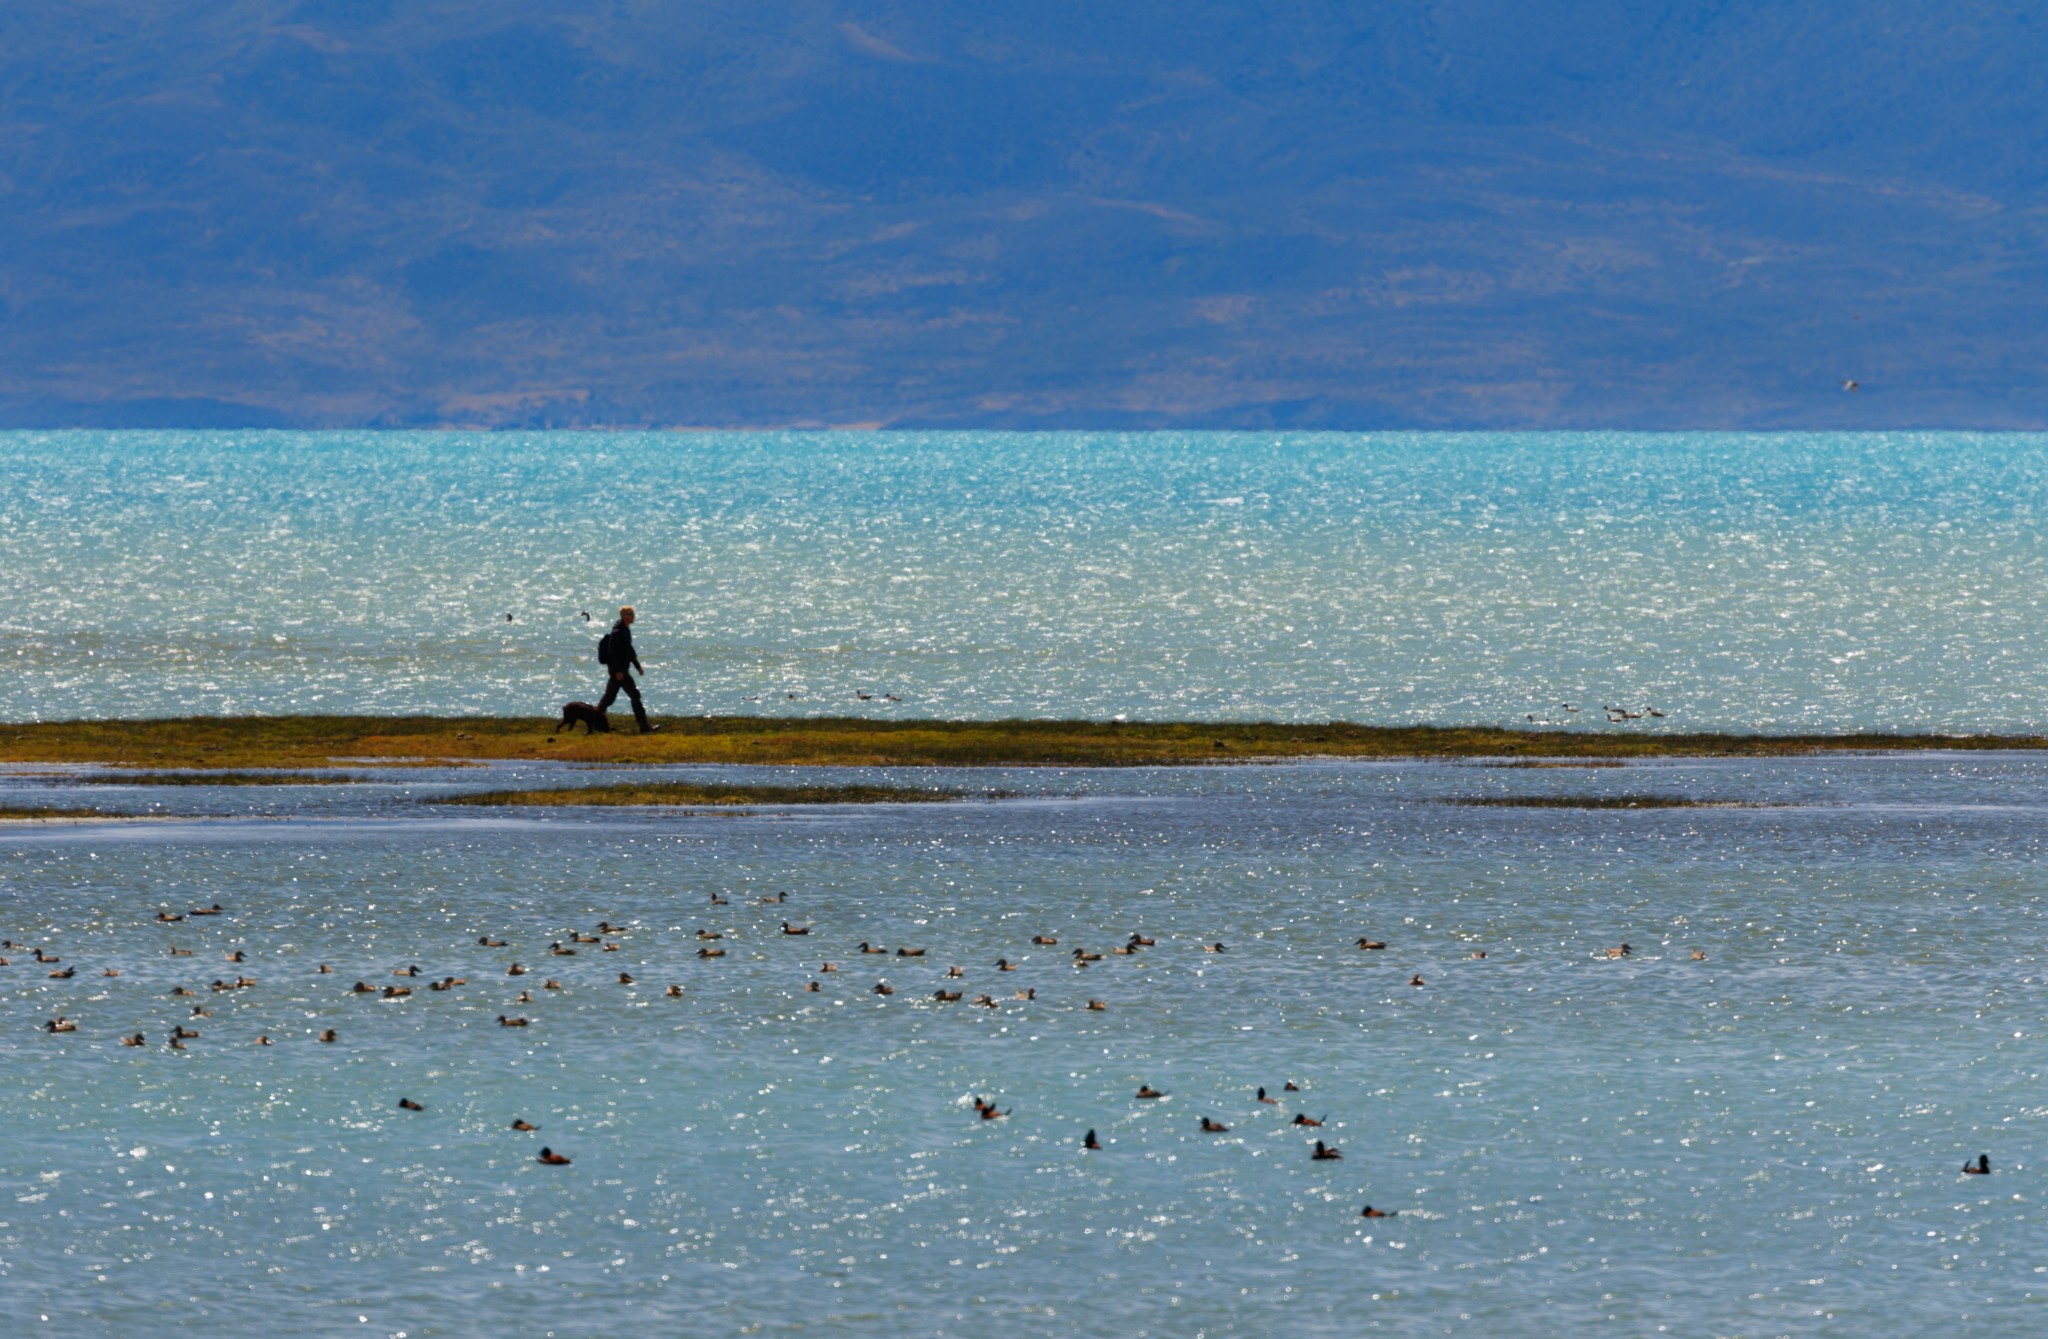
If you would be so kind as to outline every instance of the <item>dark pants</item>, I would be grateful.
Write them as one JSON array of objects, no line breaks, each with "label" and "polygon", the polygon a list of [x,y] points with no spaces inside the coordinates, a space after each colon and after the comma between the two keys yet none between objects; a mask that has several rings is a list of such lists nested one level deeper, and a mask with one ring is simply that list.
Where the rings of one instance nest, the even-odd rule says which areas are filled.
[{"label": "dark pants", "polygon": [[610,676],[606,690],[596,706],[600,713],[607,711],[622,690],[628,698],[638,726],[644,733],[649,727],[649,720],[636,682],[629,671],[613,671]]}]

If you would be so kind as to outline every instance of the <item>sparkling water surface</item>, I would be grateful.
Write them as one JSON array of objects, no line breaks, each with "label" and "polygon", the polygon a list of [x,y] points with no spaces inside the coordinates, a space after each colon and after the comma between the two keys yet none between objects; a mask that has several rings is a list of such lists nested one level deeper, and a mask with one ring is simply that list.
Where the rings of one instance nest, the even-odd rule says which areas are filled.
[{"label": "sparkling water surface", "polygon": [[[1668,764],[1549,771],[1419,763],[1107,771],[834,773],[1017,791],[1014,800],[731,815],[440,810],[423,801],[462,788],[562,778],[558,763],[383,776],[374,789],[107,788],[61,768],[5,777],[0,803],[77,803],[209,817],[0,830],[6,936],[78,968],[63,981],[16,949],[1,972],[8,1200],[0,1204],[0,1296],[47,1333],[131,1332],[165,1324],[411,1335],[526,1332],[954,1334],[1905,1333],[1961,1321],[1972,1334],[2032,1334],[2048,1289],[2048,1256],[2031,1221],[2044,1109],[2042,836],[2048,761],[2014,754]],[[1458,807],[1455,796],[1675,795],[1744,806],[1622,811]],[[570,958],[547,950],[604,919],[626,928]],[[224,915],[159,926],[154,913],[219,902]],[[355,981],[415,988],[394,1001],[349,994]],[[923,958],[861,955],[858,943],[926,948]],[[1136,930],[1159,942],[1129,958],[1106,953]],[[725,959],[698,959],[699,929],[721,932]],[[164,1043],[181,1022],[202,1033],[179,1054]],[[1342,1162],[1308,1157],[1315,1134],[1342,1148]],[[543,1143],[575,1159],[568,1169],[533,1162]],[[1981,1151],[1994,1176],[1957,1175]],[[1012,1113],[982,1122],[977,1094]]]},{"label": "sparkling water surface", "polygon": [[[1111,770],[657,769],[681,778],[882,780],[1007,794],[950,804],[714,813],[437,808],[452,791],[647,775],[540,763],[358,770],[349,786],[113,786],[89,767],[0,767],[0,806],[98,807],[147,821],[0,824],[1,1129],[0,1312],[11,1332],[92,1335],[175,1328],[329,1334],[1349,1335],[1359,1333],[2034,1334],[2048,1291],[2048,1249],[2030,1222],[2042,1130],[2045,756],[1974,753],[1529,768],[1417,762]],[[1951,435],[1731,437],[0,434],[0,719],[300,711],[540,712],[595,691],[592,615],[631,599],[656,712],[1512,722],[1572,729],[2042,730],[2047,713],[2042,439]],[[1680,797],[1704,808],[1468,808],[1458,798]],[[158,925],[154,915],[219,902],[223,915]],[[1609,726],[1605,703],[1669,713]]]},{"label": "sparkling water surface", "polygon": [[599,690],[594,640],[617,603],[633,602],[656,712],[1496,722],[1584,722],[1557,704],[1665,709],[1628,728],[2034,730],[2048,726],[2048,559],[2040,538],[2048,438],[1962,435],[538,434],[0,433],[1,719],[308,711],[539,713]]}]

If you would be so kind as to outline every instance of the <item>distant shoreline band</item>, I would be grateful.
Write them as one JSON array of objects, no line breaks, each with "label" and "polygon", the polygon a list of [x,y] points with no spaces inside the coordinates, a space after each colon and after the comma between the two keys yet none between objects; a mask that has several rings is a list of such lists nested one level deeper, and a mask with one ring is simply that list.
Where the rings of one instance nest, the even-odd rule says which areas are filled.
[{"label": "distant shoreline band", "polygon": [[1349,723],[898,720],[737,716],[667,718],[657,734],[550,735],[557,722],[547,717],[384,716],[250,716],[0,723],[0,764],[84,764],[187,768],[316,767],[404,758],[467,761],[555,759],[604,764],[766,764],[782,766],[1174,766],[1312,758],[1493,760],[1516,766],[1633,759],[2048,749],[2048,735],[1845,732],[1835,734],[1689,733],[1619,729],[1528,730],[1485,726],[1378,726]]}]

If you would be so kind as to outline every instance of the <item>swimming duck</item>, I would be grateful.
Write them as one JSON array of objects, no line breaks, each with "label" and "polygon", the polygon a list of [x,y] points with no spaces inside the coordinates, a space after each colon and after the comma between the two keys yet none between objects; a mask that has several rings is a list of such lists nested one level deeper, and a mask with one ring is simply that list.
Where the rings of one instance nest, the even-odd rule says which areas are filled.
[{"label": "swimming duck", "polygon": [[1099,1151],[1102,1147],[1097,1138],[1096,1131],[1091,1128],[1086,1133],[1082,1144],[1083,1150]]},{"label": "swimming duck", "polygon": [[382,991],[381,998],[388,1000],[409,997],[412,993],[411,987],[387,986]]},{"label": "swimming duck", "polygon": [[1484,960],[1488,956],[1486,950],[1474,950],[1469,957],[1475,960]]},{"label": "swimming duck", "polygon": [[316,970],[316,974],[332,974],[332,967],[324,963],[319,965]]},{"label": "swimming duck", "polygon": [[1302,1090],[1291,1080],[1283,1082],[1283,1091],[1290,1092],[1298,1092]]},{"label": "swimming duck", "polygon": [[527,974],[528,969],[516,962],[508,966],[507,975],[512,976],[517,976]]},{"label": "swimming duck", "polygon": [[1134,932],[1127,941],[1130,947],[1147,947],[1156,946],[1156,940]]},{"label": "swimming duck", "polygon": [[536,1158],[537,1162],[551,1166],[564,1166],[571,1165],[572,1160],[566,1156],[556,1153],[550,1148],[544,1146]]},{"label": "swimming duck", "polygon": [[878,981],[872,989],[872,993],[879,996],[884,996],[893,995],[894,989],[885,981]]},{"label": "swimming duck", "polygon": [[1229,1132],[1230,1127],[1205,1116],[1200,1120],[1200,1130],[1205,1133],[1220,1133]]},{"label": "swimming duck", "polygon": [[318,1040],[323,1043],[332,1043],[338,1041],[338,1035],[336,1030],[330,1028],[324,1031],[319,1035]]},{"label": "swimming duck", "polygon": [[526,1027],[530,1025],[530,1020],[524,1017],[508,1017],[504,1015],[498,1015],[497,1021],[500,1027]]},{"label": "swimming duck", "polygon": [[785,903],[787,899],[787,893],[785,889],[772,896],[762,897],[759,902],[763,905],[773,905]]},{"label": "swimming duck", "polygon": [[175,1026],[172,1035],[187,1039],[198,1039],[201,1034],[196,1030],[187,1030],[180,1024]]},{"label": "swimming duck", "polygon": [[947,979],[959,979],[964,978],[965,973],[958,965],[949,967],[945,975]]},{"label": "swimming duck", "polygon": [[1163,1092],[1152,1088],[1147,1084],[1143,1084],[1134,1096],[1138,1100],[1152,1100],[1162,1098],[1167,1095]]},{"label": "swimming duck", "polygon": [[1378,1210],[1367,1204],[1361,1211],[1359,1217],[1364,1218],[1385,1218],[1396,1216],[1397,1211],[1384,1211]]},{"label": "swimming duck", "polygon": [[1258,1087],[1256,1095],[1256,1100],[1263,1104],[1279,1105],[1278,1100],[1270,1097],[1264,1087]]},{"label": "swimming duck", "polygon": [[895,956],[904,958],[925,956],[926,950],[922,948],[914,948],[898,947]]},{"label": "swimming duck", "polygon": [[1988,1175],[1991,1171],[1988,1161],[1988,1154],[1981,1154],[1975,1163],[1966,1163],[1963,1169],[1963,1174],[1982,1175]]},{"label": "swimming duck", "polygon": [[75,967],[68,967],[63,969],[47,973],[48,979],[70,979],[75,976]]},{"label": "swimming duck", "polygon": [[583,935],[579,932],[572,932],[571,938],[571,942],[583,944],[599,943],[600,939],[596,936],[587,936]]},{"label": "swimming duck", "polygon": [[[394,970],[393,975],[414,978],[420,976],[420,969],[417,964],[412,964],[404,968]],[[241,960],[237,957],[237,961]]]},{"label": "swimming duck", "polygon": [[120,977],[120,972],[116,969],[109,968],[102,971],[102,977]]},{"label": "swimming duck", "polygon": [[706,947],[698,950],[696,956],[701,959],[721,958],[726,956],[726,950],[720,949],[714,949]]},{"label": "swimming duck", "polygon": [[179,986],[174,988],[169,992],[172,997],[182,997],[194,994],[191,990],[182,986]]},{"label": "swimming duck", "polygon": [[77,1031],[77,1024],[61,1014],[57,1017],[45,1023],[46,1031],[53,1034],[73,1032]]},{"label": "swimming duck", "polygon": [[1342,1155],[1340,1150],[1333,1146],[1326,1145],[1322,1140],[1318,1139],[1315,1143],[1312,1153],[1312,1160],[1336,1160],[1341,1159]]},{"label": "swimming duck", "polygon": [[824,973],[836,972],[838,969],[836,964],[831,962],[821,962],[819,970]]},{"label": "swimming duck", "polygon": [[617,984],[634,985],[634,979],[629,973],[623,972],[619,972]]},{"label": "swimming duck", "polygon": [[1605,950],[1605,956],[1610,959],[1619,959],[1632,955],[1632,947],[1625,942],[1617,947],[1612,947]]},{"label": "swimming duck", "polygon": [[1005,958],[999,958],[994,965],[997,970],[1007,972],[1016,970],[1016,966],[1012,964]]},{"label": "swimming duck", "polygon": [[212,1016],[212,1011],[201,1006],[196,1005],[192,1007],[191,1016],[196,1017],[208,1017]]},{"label": "swimming duck", "polygon": [[1013,993],[1013,998],[1018,1000],[1035,1001],[1036,997],[1035,988],[1026,988],[1028,989],[1018,990]]},{"label": "swimming duck", "polygon": [[193,956],[192,951],[173,947],[168,950],[168,956]]},{"label": "swimming duck", "polygon": [[487,935],[479,938],[476,942],[481,946],[492,948],[507,946],[507,941],[492,938]]},{"label": "swimming duck", "polygon": [[174,1034],[167,1039],[167,1048],[182,1051],[188,1049],[184,1046],[182,1038]]},{"label": "swimming duck", "polygon": [[1412,974],[1409,984],[1413,987],[1422,987],[1427,984],[1419,974]]},{"label": "swimming duck", "polygon": [[866,941],[862,941],[858,946],[859,951],[863,954],[875,955],[878,954],[887,954],[888,950],[884,948],[875,947]]},{"label": "swimming duck", "polygon": [[811,927],[805,926],[801,927],[795,926],[785,920],[781,924],[781,931],[784,935],[793,936],[809,935]]},{"label": "swimming duck", "polygon": [[1035,946],[1055,946],[1059,943],[1057,937],[1041,935],[1035,935],[1030,942]]},{"label": "swimming duck", "polygon": [[1097,999],[1089,999],[1086,1004],[1087,1011],[1106,1011],[1107,1006],[1104,1001]]},{"label": "swimming duck", "polygon": [[1078,947],[1072,950],[1072,958],[1078,963],[1100,961],[1103,955],[1099,953],[1089,953]]},{"label": "swimming duck", "polygon": [[350,993],[355,994],[370,994],[375,993],[375,988],[371,987],[364,981],[358,980],[351,988]]},{"label": "swimming duck", "polygon": [[1311,1118],[1299,1112],[1290,1124],[1298,1127],[1317,1128],[1322,1127],[1324,1123],[1323,1119]]},{"label": "swimming duck", "polygon": [[719,906],[729,905],[729,901],[713,892],[710,896],[710,905]]},{"label": "swimming duck", "polygon": [[545,991],[557,991],[563,989],[562,985],[556,980],[552,979],[548,979],[544,981],[542,988]]},{"label": "swimming duck", "polygon": [[933,1001],[949,1003],[961,1001],[964,992],[959,991],[948,991],[941,989],[935,991],[932,996]]},{"label": "swimming duck", "polygon": [[1006,1118],[1010,1114],[1010,1110],[997,1110],[994,1105],[991,1103],[980,1107],[980,1119],[986,1121]]},{"label": "swimming duck", "polygon": [[683,994],[682,988],[676,984],[671,984],[667,989],[665,993],[666,997],[671,998],[681,998]]},{"label": "swimming duck", "polygon": [[146,1039],[141,1032],[121,1039],[120,1044],[125,1047],[142,1047],[146,1045]]},{"label": "swimming duck", "polygon": [[267,1034],[260,1034],[253,1040],[252,1044],[260,1046],[268,1046],[272,1044],[271,1040]]},{"label": "swimming duck", "polygon": [[577,956],[577,950],[565,947],[559,942],[553,942],[549,948],[549,954],[556,956]]},{"label": "swimming duck", "polygon": [[228,962],[239,963],[246,961],[246,956],[245,951],[238,949],[224,956]]},{"label": "swimming duck", "polygon": [[1387,946],[1386,942],[1363,937],[1357,939],[1357,948],[1361,950],[1384,950]]},{"label": "swimming duck", "polygon": [[425,1109],[423,1105],[409,1098],[401,1098],[398,1103],[400,1109],[412,1111],[422,1111]]},{"label": "swimming duck", "polygon": [[807,983],[806,989],[807,993],[819,993],[821,990],[821,984],[814,979]]},{"label": "swimming duck", "polygon": [[990,994],[983,994],[976,997],[973,1002],[975,1006],[991,1009],[999,1008],[998,1002]]},{"label": "swimming duck", "polygon": [[522,1119],[515,1119],[511,1124],[510,1128],[516,1131],[525,1132],[531,1132],[536,1131],[538,1127]]},{"label": "swimming duck", "polygon": [[1690,956],[1692,961],[1703,961],[1707,960],[1707,955],[1703,950],[1693,949]]},{"label": "swimming duck", "polygon": [[530,990],[522,990],[515,1000],[515,1004],[531,1004],[533,1000]]},{"label": "swimming duck", "polygon": [[1204,946],[1203,951],[1207,953],[1212,953],[1219,954],[1227,952],[1227,947],[1220,941]]}]

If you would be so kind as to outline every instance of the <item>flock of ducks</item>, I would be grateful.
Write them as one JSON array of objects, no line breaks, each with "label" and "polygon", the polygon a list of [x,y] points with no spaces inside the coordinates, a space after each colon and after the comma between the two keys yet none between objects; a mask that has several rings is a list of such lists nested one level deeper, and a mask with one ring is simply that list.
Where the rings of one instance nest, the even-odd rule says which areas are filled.
[{"label": "flock of ducks", "polygon": [[[548,956],[572,957],[592,948],[603,954],[622,949],[617,938],[631,928],[600,919],[594,934],[577,931],[548,945]],[[0,969],[15,966],[8,954],[27,953],[25,963],[48,968],[47,979],[71,980],[78,970],[44,948],[0,939]],[[1158,940],[1133,930],[1122,944],[1102,952],[1073,946],[1066,959],[1078,972],[1109,957],[1131,957],[1156,946]],[[189,1016],[178,1021],[165,1038],[165,1049],[180,1051],[203,1034],[186,1024],[212,1015],[204,1004],[191,1004]],[[358,978],[345,993],[388,1001],[406,999],[414,993],[411,984],[374,985]],[[900,962],[925,958],[925,947],[885,946],[860,940],[855,952]],[[181,913],[159,910],[154,922],[167,926],[224,914],[224,907],[218,903]],[[238,973],[232,978],[216,977],[207,989],[214,995],[256,988],[258,979]],[[726,937],[722,931],[699,929],[697,959],[722,959],[726,950],[710,946]],[[991,1098],[975,1097],[972,1105],[980,1121],[1006,1120],[1013,1109],[999,1109]],[[1342,1151],[1318,1136],[1308,1152],[1313,1161],[1341,1160]],[[450,974],[427,982],[429,992],[446,993],[469,985],[467,978]],[[78,1022],[61,1013],[42,1025],[47,1034],[78,1033]],[[941,986],[928,997],[937,1004],[960,1003],[967,992]],[[572,1159],[544,1146],[535,1160],[548,1166],[568,1166]],[[1204,1114],[1197,1127],[1204,1134],[1228,1134],[1231,1126]],[[522,1015],[498,1014],[495,1021],[501,1028],[527,1028],[534,1020]],[[1325,1120],[1297,1111],[1289,1126],[1305,1130],[1320,1129]],[[1387,941],[1361,935],[1354,946],[1361,952],[1386,951]],[[808,937],[814,928],[781,920],[781,937]],[[1634,957],[1632,946],[1625,942],[1600,951],[1606,960]],[[1169,1094],[1142,1083],[1132,1100],[1157,1102]],[[1101,1151],[1103,1145],[1092,1127],[1080,1141],[1083,1152]],[[509,940],[484,934],[475,943],[486,949],[509,948]],[[1034,948],[1059,948],[1057,935],[1037,934],[1030,941]],[[973,1005],[993,1010],[1003,1006],[993,993],[977,994]],[[1967,1175],[1990,1174],[1987,1155],[1962,1168]],[[406,982],[424,975],[413,962],[391,973]],[[869,989],[876,996],[894,996],[896,988],[883,978]],[[504,969],[507,977],[527,976],[531,969],[515,959]],[[121,1037],[123,1047],[147,1047],[145,1033]],[[1011,1001],[1036,1001],[1036,987],[1014,990]],[[535,1003],[532,988],[522,988],[514,998],[514,1006]],[[1020,965],[1000,956],[992,965],[997,972],[1014,972]],[[427,1108],[410,1097],[401,1097],[397,1107],[414,1113]],[[180,984],[169,992],[174,999],[194,998],[200,993]],[[1281,1102],[1259,1086],[1255,1099],[1258,1104],[1277,1106]],[[320,1043],[337,1043],[339,1030],[328,1027],[316,1036]],[[788,893],[758,898],[762,907],[787,903]],[[237,949],[223,955],[229,963],[247,963],[247,950]],[[1198,945],[1205,954],[1228,953],[1222,941]],[[562,991],[561,981],[546,977],[538,988],[544,992]],[[1109,1008],[1104,999],[1088,998],[1085,1009],[1099,1013]],[[945,971],[946,980],[965,979],[965,969],[955,964]],[[531,1132],[538,1128],[521,1118],[511,1122],[514,1131]],[[618,971],[615,980],[620,986],[637,983],[631,972]],[[191,950],[173,945],[165,951],[172,957],[193,957]],[[819,975],[838,973],[838,962],[821,961]],[[684,998],[681,984],[668,984],[665,998]],[[806,993],[822,993],[822,981],[815,976],[806,983]],[[1362,1217],[1385,1217],[1392,1213],[1365,1206]],[[273,1041],[267,1033],[256,1035],[251,1044],[268,1047]],[[320,963],[314,975],[335,975],[330,964]],[[730,906],[729,900],[712,893],[712,906]],[[1411,987],[1427,985],[1419,973],[1410,976]],[[101,977],[120,977],[118,968],[103,968]],[[1286,1081],[1282,1092],[1301,1092],[1293,1081]],[[1691,960],[1705,961],[1705,951],[1692,949]],[[1469,956],[1485,960],[1487,952],[1475,949]]]}]

